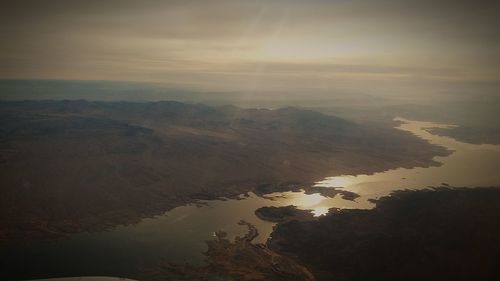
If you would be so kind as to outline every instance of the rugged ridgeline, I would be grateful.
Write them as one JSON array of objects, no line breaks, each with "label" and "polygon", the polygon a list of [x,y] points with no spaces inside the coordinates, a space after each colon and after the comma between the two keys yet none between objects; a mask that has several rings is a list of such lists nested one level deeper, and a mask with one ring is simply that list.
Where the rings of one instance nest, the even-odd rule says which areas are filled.
[{"label": "rugged ridgeline", "polygon": [[289,218],[296,211],[287,206],[283,211],[278,208],[259,211],[265,214],[264,218],[275,220],[286,214],[288,218],[276,227],[268,244],[270,249],[284,255],[292,257],[300,264],[305,265],[319,281],[324,280],[354,281],[361,280],[500,280],[500,188],[439,188],[435,190],[399,191],[377,202],[377,207],[372,210],[336,210],[318,219],[306,219],[298,212],[298,220]]},{"label": "rugged ridgeline", "polygon": [[434,146],[408,133],[387,127],[370,127],[312,111],[294,108],[272,110],[264,109],[242,109],[230,106],[215,107],[174,102],[139,103],[68,101],[0,102],[0,233],[0,239],[28,237],[48,237],[83,231],[101,230],[122,223],[131,223],[197,199],[212,199],[222,196],[231,197],[251,191],[260,194],[303,187],[326,176],[345,174],[365,174],[392,168],[437,165],[431,158],[448,153],[445,149]]}]

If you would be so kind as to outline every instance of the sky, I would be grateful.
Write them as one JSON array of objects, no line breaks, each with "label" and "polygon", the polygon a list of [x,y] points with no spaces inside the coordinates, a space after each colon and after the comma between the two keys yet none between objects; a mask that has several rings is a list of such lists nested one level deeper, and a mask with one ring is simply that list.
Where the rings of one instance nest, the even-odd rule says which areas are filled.
[{"label": "sky", "polygon": [[451,0],[179,0],[42,0],[13,0],[3,2],[0,11],[0,79],[40,79],[138,81],[161,83],[210,91],[328,91],[338,89],[362,92],[418,94],[423,91],[464,91],[472,93],[479,91],[499,92],[500,77],[500,1],[482,0],[475,1]]}]

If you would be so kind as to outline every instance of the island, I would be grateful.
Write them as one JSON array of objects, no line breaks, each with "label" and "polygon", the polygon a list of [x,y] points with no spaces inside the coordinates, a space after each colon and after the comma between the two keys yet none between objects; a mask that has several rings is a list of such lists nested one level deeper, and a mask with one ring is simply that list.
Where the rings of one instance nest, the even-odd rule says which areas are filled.
[{"label": "island", "polygon": [[279,207],[262,207],[256,210],[255,211],[256,216],[263,220],[272,222],[281,223],[291,220],[309,220],[313,219],[313,215],[310,210],[302,210],[298,209],[294,206],[290,205],[291,206]]}]

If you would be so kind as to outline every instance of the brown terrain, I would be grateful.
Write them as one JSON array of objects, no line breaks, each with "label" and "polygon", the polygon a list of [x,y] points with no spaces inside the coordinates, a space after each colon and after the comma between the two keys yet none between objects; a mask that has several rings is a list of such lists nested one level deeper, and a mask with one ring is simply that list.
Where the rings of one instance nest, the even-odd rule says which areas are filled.
[{"label": "brown terrain", "polygon": [[217,233],[217,239],[208,241],[207,261],[208,265],[201,267],[196,267],[188,264],[180,265],[165,263],[145,271],[140,280],[156,281],[157,280],[169,280],[173,281],[184,280],[199,280],[214,281],[218,280],[237,281],[256,281],[260,280],[265,281],[311,281],[315,280],[312,274],[305,268],[286,256],[280,255],[270,250],[264,244],[253,244],[252,241],[258,234],[257,229],[252,225],[244,221],[240,221],[239,225],[244,225],[248,226],[249,232],[243,237],[237,237],[233,243],[225,238],[225,233],[221,232]]},{"label": "brown terrain", "polygon": [[[276,227],[267,246],[275,252],[291,257],[300,264],[305,265],[317,280],[494,280],[500,280],[500,188],[459,188],[441,187],[441,188],[416,191],[398,191],[378,201],[376,208],[369,210],[334,210],[325,216],[314,219],[305,219],[299,212],[297,220],[289,217]],[[267,215],[260,218],[276,221],[284,213],[291,215],[290,207],[265,210]]]},{"label": "brown terrain", "polygon": [[368,126],[308,110],[293,108],[275,109],[242,109],[230,106],[210,107],[205,105],[170,102],[137,103],[113,102],[58,101],[0,102],[0,240],[19,238],[55,237],[77,232],[102,230],[120,224],[134,223],[141,219],[199,199],[213,199],[221,197],[232,197],[249,192],[261,195],[275,191],[306,189],[314,182],[326,177],[344,174],[367,174],[393,168],[438,165],[432,157],[449,153],[443,148],[431,145],[407,132],[384,126]]}]

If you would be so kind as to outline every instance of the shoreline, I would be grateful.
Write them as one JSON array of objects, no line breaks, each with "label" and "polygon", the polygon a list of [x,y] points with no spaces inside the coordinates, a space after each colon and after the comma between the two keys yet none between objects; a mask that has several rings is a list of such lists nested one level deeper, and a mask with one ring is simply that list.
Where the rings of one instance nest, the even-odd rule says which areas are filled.
[{"label": "shoreline", "polygon": [[[326,197],[341,196],[348,200],[354,200],[360,196],[355,193],[347,191],[329,188],[330,190],[326,191],[320,190],[314,186],[316,182],[302,184],[298,183],[294,183],[289,185],[279,184],[274,185],[270,184],[263,184],[243,193],[236,194],[232,192],[197,198],[186,199],[174,202],[168,202],[169,208],[158,207],[153,210],[131,216],[128,210],[124,210],[124,215],[120,215],[116,216],[116,210],[109,213],[117,219],[107,220],[101,223],[91,225],[74,227],[73,230],[66,229],[60,232],[52,230],[48,230],[40,232],[36,231],[29,235],[12,235],[16,238],[6,238],[0,230],[0,243],[47,240],[47,241],[67,238],[75,234],[84,233],[105,232],[121,226],[126,226],[138,224],[145,219],[152,219],[156,217],[164,215],[175,208],[190,205],[203,205],[205,201],[230,200],[243,200],[250,192],[262,198],[266,198],[266,195],[276,192],[298,192],[303,189],[306,194],[313,194],[317,193]],[[388,171],[400,168],[425,168],[439,166],[439,164],[432,160],[428,165],[388,167],[384,170],[373,169],[368,172],[348,174],[345,172],[340,172],[336,175],[329,174],[330,176],[322,178],[323,179],[330,177],[341,176],[348,176],[371,175]],[[102,216],[107,218],[107,213],[103,213]]]}]

